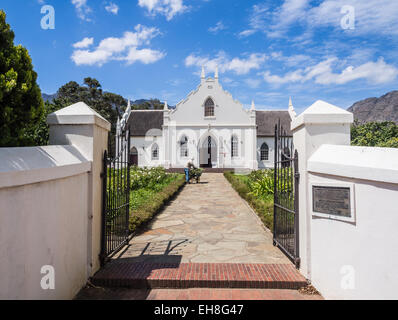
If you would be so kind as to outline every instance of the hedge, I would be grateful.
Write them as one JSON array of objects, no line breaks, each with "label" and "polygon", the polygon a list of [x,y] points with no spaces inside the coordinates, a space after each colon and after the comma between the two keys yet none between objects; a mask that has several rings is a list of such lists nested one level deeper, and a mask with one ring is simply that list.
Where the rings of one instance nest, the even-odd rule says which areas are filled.
[{"label": "hedge", "polygon": [[151,200],[142,205],[135,210],[131,210],[129,224],[130,232],[134,232],[140,227],[144,224],[148,222],[157,214],[161,211],[164,207],[182,188],[185,184],[185,175],[179,175],[177,179],[173,181],[152,197]]},{"label": "hedge", "polygon": [[273,230],[273,214],[274,206],[272,201],[267,202],[262,199],[258,198],[252,194],[250,192],[249,186],[241,179],[232,172],[229,171],[224,173],[225,178],[229,181],[232,186],[243,199],[245,199],[254,210],[260,218],[266,227],[272,232]]}]

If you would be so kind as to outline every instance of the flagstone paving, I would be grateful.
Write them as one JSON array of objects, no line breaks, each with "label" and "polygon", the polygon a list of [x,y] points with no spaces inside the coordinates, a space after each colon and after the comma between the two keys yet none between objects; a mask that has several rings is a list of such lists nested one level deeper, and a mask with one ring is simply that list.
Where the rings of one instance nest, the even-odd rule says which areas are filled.
[{"label": "flagstone paving", "polygon": [[152,222],[145,231],[132,239],[127,247],[114,257],[114,262],[121,261],[160,263],[251,263],[268,264],[290,264],[289,260],[284,256],[280,250],[273,246],[271,232],[263,226],[262,222],[241,197],[234,190],[222,174],[210,173],[204,173],[200,184],[188,184],[180,193]]}]

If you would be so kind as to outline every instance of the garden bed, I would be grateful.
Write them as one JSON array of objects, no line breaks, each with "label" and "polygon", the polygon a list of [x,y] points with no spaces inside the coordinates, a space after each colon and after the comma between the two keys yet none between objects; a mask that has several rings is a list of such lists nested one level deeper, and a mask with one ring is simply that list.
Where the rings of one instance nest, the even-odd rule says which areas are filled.
[{"label": "garden bed", "polygon": [[165,206],[185,184],[185,176],[181,174],[171,173],[166,173],[165,169],[159,167],[150,169],[133,167],[131,171],[131,181],[130,204],[131,208],[130,219],[130,232],[134,232],[144,224],[148,222],[158,213],[162,210]]},{"label": "garden bed", "polygon": [[248,175],[239,175],[232,172],[225,172],[224,175],[241,197],[247,201],[261,219],[265,226],[272,232],[273,230],[273,222],[274,200],[273,196],[274,190],[273,170],[257,170]]}]

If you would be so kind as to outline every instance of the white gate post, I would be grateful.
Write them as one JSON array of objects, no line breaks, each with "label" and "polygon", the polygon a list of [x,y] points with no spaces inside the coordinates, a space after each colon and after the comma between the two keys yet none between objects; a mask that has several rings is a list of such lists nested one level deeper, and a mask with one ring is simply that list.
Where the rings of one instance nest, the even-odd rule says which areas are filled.
[{"label": "white gate post", "polygon": [[295,148],[298,152],[300,180],[299,187],[299,244],[301,263],[300,270],[306,278],[311,280],[311,217],[310,213],[311,209],[311,205],[309,202],[309,192],[308,179],[307,162],[309,158],[322,144],[343,145],[350,145],[350,127],[353,122],[353,114],[345,110],[325,102],[318,100],[301,114],[292,119],[291,129],[293,133],[293,140]]},{"label": "white gate post", "polygon": [[88,253],[87,262],[87,271],[88,277],[92,276],[100,267],[100,263],[99,256],[101,248],[102,194],[102,182],[101,175],[103,168],[103,156],[104,152],[107,148],[108,134],[111,128],[111,124],[105,119],[83,102],[79,102],[49,115],[47,121],[50,127],[50,145],[72,145],[81,152],[82,156],[91,161],[92,161],[92,169],[89,175],[88,206],[89,210],[88,215],[88,229],[87,244],[82,244],[87,246]]}]

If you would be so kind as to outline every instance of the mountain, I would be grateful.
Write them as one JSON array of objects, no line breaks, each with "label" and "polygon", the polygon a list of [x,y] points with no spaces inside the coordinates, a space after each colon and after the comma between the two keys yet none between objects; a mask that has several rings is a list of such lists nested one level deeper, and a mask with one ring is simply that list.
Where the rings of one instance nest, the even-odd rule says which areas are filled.
[{"label": "mountain", "polygon": [[52,102],[57,96],[57,94],[48,94],[42,93],[42,97],[44,102]]},{"label": "mountain", "polygon": [[360,123],[375,121],[379,122],[384,121],[392,121],[398,124],[398,91],[392,91],[378,98],[370,98],[357,102],[351,106],[348,110],[354,114],[354,118]]}]

